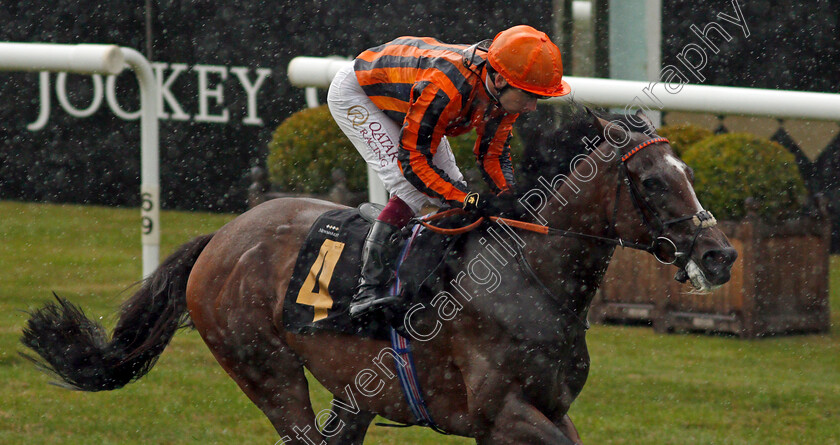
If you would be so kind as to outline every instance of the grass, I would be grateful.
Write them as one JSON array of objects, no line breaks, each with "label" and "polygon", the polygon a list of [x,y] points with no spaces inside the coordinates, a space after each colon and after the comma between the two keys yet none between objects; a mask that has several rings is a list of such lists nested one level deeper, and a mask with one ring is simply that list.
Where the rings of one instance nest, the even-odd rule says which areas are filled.
[{"label": "grass", "polygon": [[[0,202],[0,382],[0,443],[65,444],[227,443],[272,444],[278,440],[269,422],[218,366],[196,332],[180,331],[149,376],[116,392],[82,393],[64,390],[47,384],[48,379],[18,355],[18,338],[28,310],[37,309],[54,291],[82,305],[89,315],[112,327],[114,310],[127,295],[121,292],[141,276],[139,210],[84,206]],[[840,444],[840,276],[840,257],[831,258],[832,334],[744,341],[724,336],[660,335],[645,327],[594,326],[588,335],[593,368],[586,387],[570,413],[587,444]],[[217,229],[234,216],[202,213],[162,212],[162,252],[167,253],[194,236]],[[392,429],[373,426],[367,444],[466,444],[472,440],[439,435],[422,428]],[[316,384],[312,388],[316,406],[326,407],[331,397]]]}]

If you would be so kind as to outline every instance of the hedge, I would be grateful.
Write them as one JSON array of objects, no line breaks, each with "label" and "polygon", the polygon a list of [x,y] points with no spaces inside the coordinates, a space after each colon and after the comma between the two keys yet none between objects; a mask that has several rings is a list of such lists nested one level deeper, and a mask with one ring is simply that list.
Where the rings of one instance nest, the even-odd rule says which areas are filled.
[{"label": "hedge", "polygon": [[365,190],[367,186],[365,162],[332,118],[327,106],[323,105],[315,108],[309,108],[296,112],[280,124],[272,135],[267,162],[271,181],[283,191],[305,193],[327,193],[332,185],[332,171],[337,168],[343,169],[346,174],[348,188],[353,191]]},{"label": "hedge", "polygon": [[672,148],[677,156],[682,157],[682,153],[690,146],[706,138],[714,136],[713,132],[705,128],[691,124],[678,124],[661,127],[657,130],[657,134],[668,139]]},{"label": "hedge", "polygon": [[706,138],[684,149],[682,158],[695,171],[695,189],[701,203],[719,219],[740,220],[747,214],[743,202],[750,197],[756,199],[760,206],[759,214],[766,220],[780,220],[794,216],[801,208],[802,198],[806,196],[806,189],[792,154],[780,144],[743,133],[731,133]]}]

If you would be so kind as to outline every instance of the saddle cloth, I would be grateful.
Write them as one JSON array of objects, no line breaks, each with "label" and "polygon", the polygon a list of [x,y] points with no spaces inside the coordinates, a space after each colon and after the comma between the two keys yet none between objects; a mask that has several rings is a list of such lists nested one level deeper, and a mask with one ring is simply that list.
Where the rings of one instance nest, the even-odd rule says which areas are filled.
[{"label": "saddle cloth", "polygon": [[[386,340],[390,339],[391,324],[387,320],[376,318],[379,314],[356,319],[349,317],[348,308],[357,284],[361,269],[361,250],[371,224],[381,207],[377,208],[365,203],[360,208],[325,211],[314,223],[300,249],[289,286],[286,293],[283,311],[283,322],[286,330],[300,334],[321,330]],[[458,237],[441,236],[428,231],[422,231],[414,240],[410,254],[401,267],[399,285],[396,293],[402,294],[403,308],[396,308],[395,312],[400,313],[418,296],[421,287],[434,285],[440,281],[435,275],[446,253]],[[394,316],[391,321],[398,330],[402,329],[401,316]]]}]

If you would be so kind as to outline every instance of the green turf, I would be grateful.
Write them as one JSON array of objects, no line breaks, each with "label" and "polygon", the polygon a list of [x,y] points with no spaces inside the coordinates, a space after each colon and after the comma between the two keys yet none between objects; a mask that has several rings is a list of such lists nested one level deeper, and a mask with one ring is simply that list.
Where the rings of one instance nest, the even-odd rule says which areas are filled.
[{"label": "green turf", "polygon": [[[140,381],[109,393],[79,393],[47,385],[48,378],[19,356],[18,337],[28,311],[39,307],[54,291],[82,305],[90,316],[112,327],[114,310],[127,295],[121,291],[141,276],[139,210],[80,206],[0,202],[0,383],[0,444],[83,444],[216,443],[274,444],[277,439],[271,426],[215,362],[196,332],[180,331],[153,370]],[[588,336],[593,365],[588,384],[570,412],[587,444],[829,444],[840,442],[840,312],[840,259],[832,260],[831,296],[833,332],[828,335],[795,336],[746,341],[730,337],[695,335],[660,335],[645,327],[594,326]],[[162,251],[166,254],[195,235],[212,232],[234,216],[201,213],[162,212]],[[372,427],[366,444],[463,444],[472,440],[442,436],[422,428],[394,429]],[[312,392],[317,407],[327,406],[330,396],[316,384]]]}]

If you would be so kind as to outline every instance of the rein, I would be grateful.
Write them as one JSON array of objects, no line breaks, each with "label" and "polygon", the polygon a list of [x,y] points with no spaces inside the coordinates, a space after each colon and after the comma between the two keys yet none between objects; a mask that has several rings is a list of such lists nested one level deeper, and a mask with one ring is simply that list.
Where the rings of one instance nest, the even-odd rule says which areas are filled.
[{"label": "rein", "polygon": [[[650,139],[641,143],[622,156],[614,207],[611,231],[615,233],[615,221],[617,220],[618,200],[623,183],[627,185],[633,203],[653,237],[651,243],[643,244],[626,241],[619,237],[605,237],[566,230],[528,222],[506,218],[490,216],[489,220],[503,223],[509,226],[537,233],[591,240],[622,247],[626,247],[651,253],[659,261],[664,264],[673,264],[682,256],[688,256],[693,249],[697,238],[703,229],[714,227],[717,222],[710,212],[703,210],[693,214],[662,221],[655,209],[651,207],[629,175],[626,164],[631,157],[646,147],[661,142],[670,142],[665,138],[660,137]],[[487,218],[482,216],[470,224],[459,228],[446,229],[434,225],[429,222],[458,214],[465,214],[465,210],[455,208],[415,220],[431,231],[446,235],[459,235],[473,230],[482,224]],[[663,235],[668,226],[689,220],[697,227],[689,249],[685,252],[679,252],[675,243]],[[675,253],[673,261],[665,261],[657,255],[656,249],[660,242],[668,242],[673,248]],[[655,226],[647,216],[645,210],[655,218]]]},{"label": "rein", "polygon": [[[547,235],[554,235],[596,240],[602,242],[612,244],[617,246],[635,248],[642,250],[647,250],[647,246],[635,243],[627,242],[619,238],[615,239],[560,229],[538,224],[512,219],[494,216],[490,216],[489,220],[493,222],[501,222],[511,227],[515,227],[524,230]],[[415,221],[426,228],[436,233],[447,235],[457,235],[469,232],[481,225],[487,218],[482,216],[468,225],[462,227],[449,229],[436,226],[429,222],[432,221],[455,215],[467,214],[463,209],[456,209],[447,210]]]}]

